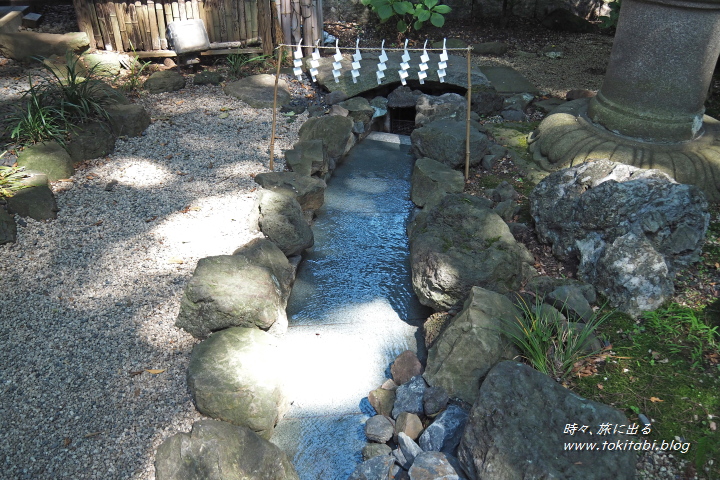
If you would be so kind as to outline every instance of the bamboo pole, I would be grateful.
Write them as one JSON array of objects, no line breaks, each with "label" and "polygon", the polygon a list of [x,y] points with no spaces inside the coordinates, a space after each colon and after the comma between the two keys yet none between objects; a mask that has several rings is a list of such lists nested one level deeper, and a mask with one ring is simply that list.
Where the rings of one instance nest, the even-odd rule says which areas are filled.
[{"label": "bamboo pole", "polygon": [[470,127],[471,105],[472,86],[471,75],[471,56],[472,46],[467,46],[467,80],[468,86],[467,93],[466,116],[466,143],[465,166],[465,180],[467,181],[469,178],[470,150]]},{"label": "bamboo pole", "polygon": [[126,21],[126,28],[130,45],[130,50],[135,51],[140,49],[140,40],[137,35],[137,14],[135,10],[135,6],[132,2],[126,5],[126,13],[125,17]]},{"label": "bamboo pole", "polygon": [[274,89],[273,112],[272,126],[269,153],[270,155],[269,166],[270,172],[274,171],[274,146],[276,129],[277,111],[277,97],[279,78],[281,65],[283,54],[283,47],[279,45],[278,50],[277,67],[276,72]]},{"label": "bamboo pole", "polygon": [[186,15],[187,19],[193,19],[193,13],[192,4],[191,0],[187,0],[185,4],[186,10]]},{"label": "bamboo pole", "polygon": [[158,31],[160,46],[161,49],[168,49],[168,44],[166,36],[166,25],[165,21],[163,5],[159,2],[155,3],[156,15],[158,26]]},{"label": "bamboo pole", "polygon": [[104,45],[103,36],[101,31],[98,17],[94,0],[88,0],[88,9],[90,14],[90,18],[94,34],[95,42],[96,45],[95,48],[102,48]]},{"label": "bamboo pole", "polygon": [[242,15],[240,6],[241,0],[231,0],[230,3],[231,21],[228,25],[229,36],[228,37],[228,41],[240,41],[245,38],[241,35],[241,23]]},{"label": "bamboo pole", "polygon": [[223,42],[220,32],[220,14],[217,5],[210,8],[210,17],[212,18],[212,22],[214,35],[213,37],[215,42]]},{"label": "bamboo pole", "polygon": [[187,11],[185,5],[185,0],[178,0],[178,8],[181,22],[187,20]]},{"label": "bamboo pole", "polygon": [[192,18],[195,19],[201,19],[200,13],[200,9],[198,4],[198,0],[192,0],[191,2],[192,14]]},{"label": "bamboo pole", "polygon": [[99,28],[102,36],[104,48],[105,50],[109,51],[113,49],[112,43],[111,28],[109,24],[109,16],[106,15],[105,5],[103,1],[98,1],[95,6],[96,13],[98,20]]},{"label": "bamboo pole", "polygon": [[258,7],[259,11],[258,18],[258,28],[264,55],[271,55],[273,51],[272,18],[270,0],[258,0]]},{"label": "bamboo pole", "polygon": [[250,36],[246,24],[247,18],[246,3],[242,0],[236,0],[239,12],[238,24],[239,30],[239,35],[238,39],[241,41],[244,41]]},{"label": "bamboo pole", "polygon": [[163,4],[163,8],[165,16],[165,20],[166,26],[172,22],[173,20],[174,22],[172,3],[170,0],[165,0],[165,3]]},{"label": "bamboo pole", "polygon": [[127,31],[126,6],[124,2],[118,2],[120,3],[115,3],[115,7],[122,44],[124,51],[130,51],[129,37]]},{"label": "bamboo pole", "polygon": [[153,51],[154,50],[160,50],[160,37],[158,29],[158,20],[156,14],[155,2],[152,0],[147,0],[147,6],[148,20],[150,32],[150,38]]},{"label": "bamboo pole", "polygon": [[178,3],[177,1],[173,1],[171,5],[172,13],[172,17],[173,17],[171,21],[178,21],[180,20],[180,16]]},{"label": "bamboo pole", "polygon": [[149,20],[147,12],[147,5],[138,0],[136,3],[136,11],[138,16],[139,26],[139,33],[142,39],[143,46],[143,50],[152,50],[152,45],[150,35],[150,29]]},{"label": "bamboo pole", "polygon": [[73,0],[73,4],[75,9],[78,26],[79,31],[85,32],[92,47],[96,48],[98,44],[93,44],[95,41],[95,36],[91,19],[88,2],[84,0]]}]

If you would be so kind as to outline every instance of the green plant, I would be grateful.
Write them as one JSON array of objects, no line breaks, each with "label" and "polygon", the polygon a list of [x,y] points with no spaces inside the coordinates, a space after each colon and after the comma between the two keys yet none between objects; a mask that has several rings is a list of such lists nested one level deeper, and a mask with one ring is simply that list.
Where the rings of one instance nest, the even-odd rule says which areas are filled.
[{"label": "green plant", "polygon": [[66,136],[76,125],[93,120],[108,120],[108,115],[104,107],[113,101],[105,84],[98,78],[97,65],[86,70],[79,64],[79,59],[68,51],[64,65],[59,66],[45,61],[41,56],[33,59],[40,61],[48,74],[42,81],[34,85],[33,78],[29,77],[30,88],[24,93],[25,109],[9,118],[15,125],[11,131],[11,138],[23,144],[40,142],[49,139],[53,139],[63,143]]},{"label": "green plant", "polygon": [[134,48],[131,44],[133,54],[129,64],[129,73],[125,82],[122,86],[123,89],[128,92],[135,91],[139,88],[141,81],[141,73],[152,63],[149,61],[142,61],[135,55],[136,53]]},{"label": "green plant", "polygon": [[234,53],[227,56],[227,61],[230,68],[230,72],[234,75],[240,75],[245,66],[255,63],[264,63],[269,57],[269,55],[259,55],[253,56],[250,54],[237,52],[239,53]]},{"label": "green plant", "polygon": [[[5,198],[13,196],[18,190],[27,187],[21,181],[25,176],[22,172],[25,167],[5,166],[0,166],[0,196]],[[3,152],[0,157],[4,156],[6,152]]]},{"label": "green plant", "polygon": [[520,315],[511,320],[506,320],[501,330],[520,350],[522,355],[530,364],[534,368],[554,378],[558,381],[562,381],[570,377],[577,362],[600,352],[591,348],[595,330],[609,317],[610,313],[600,316],[594,314],[587,322],[574,324],[565,321],[558,316],[556,311],[547,311],[542,308],[542,298],[536,297],[536,304],[532,308],[523,299],[520,304]]},{"label": "green plant", "polygon": [[600,28],[605,29],[613,29],[617,27],[620,12],[621,4],[621,0],[611,0],[607,3],[610,10],[608,15],[599,17],[601,21],[600,22]]},{"label": "green plant", "polygon": [[362,4],[368,6],[371,10],[377,14],[381,21],[383,23],[396,16],[400,18],[397,23],[397,30],[401,33],[406,33],[411,27],[419,31],[428,20],[431,24],[437,27],[442,27],[445,22],[444,14],[448,14],[451,10],[450,6],[438,4],[438,0],[422,0],[417,2],[413,2],[405,0],[361,0]]}]

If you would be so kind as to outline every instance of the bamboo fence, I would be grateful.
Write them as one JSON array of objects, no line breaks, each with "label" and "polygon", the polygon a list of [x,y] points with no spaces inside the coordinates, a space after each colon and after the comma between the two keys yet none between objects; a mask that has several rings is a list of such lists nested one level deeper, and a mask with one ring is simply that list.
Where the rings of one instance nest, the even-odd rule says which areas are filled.
[{"label": "bamboo fence", "polygon": [[92,46],[98,49],[122,52],[135,52],[140,56],[174,56],[166,37],[167,25],[172,21],[192,19],[200,19],[204,22],[214,53],[231,53],[255,45],[261,45],[263,53],[272,54],[274,44],[282,42],[282,27],[277,19],[281,9],[274,6],[274,0],[136,0],[73,0],[80,30],[86,32]]}]

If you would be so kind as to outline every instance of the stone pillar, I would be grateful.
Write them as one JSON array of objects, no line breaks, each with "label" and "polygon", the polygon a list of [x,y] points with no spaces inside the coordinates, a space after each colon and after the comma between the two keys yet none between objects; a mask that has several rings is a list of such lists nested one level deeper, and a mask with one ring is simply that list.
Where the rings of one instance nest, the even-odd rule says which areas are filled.
[{"label": "stone pillar", "polygon": [[598,159],[607,159],[641,168],[660,169],[679,182],[699,186],[711,201],[720,201],[720,122],[703,114],[706,96],[720,49],[720,0],[623,0],[617,31],[604,82],[596,97],[569,102],[555,109],[528,138],[529,149],[534,159],[542,168],[551,171]]},{"label": "stone pillar", "polygon": [[621,13],[605,78],[600,93],[589,103],[588,114],[591,120],[613,131],[632,137],[661,142],[692,140],[702,133],[704,104],[720,48],[720,1],[646,0],[623,0]]}]

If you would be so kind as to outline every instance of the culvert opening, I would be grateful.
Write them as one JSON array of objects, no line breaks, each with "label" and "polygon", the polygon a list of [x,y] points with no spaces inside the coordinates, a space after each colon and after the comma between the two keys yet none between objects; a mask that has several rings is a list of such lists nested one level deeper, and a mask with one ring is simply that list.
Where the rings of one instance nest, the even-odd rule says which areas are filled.
[{"label": "culvert opening", "polygon": [[390,118],[390,133],[404,135],[410,135],[415,127],[416,107],[402,107],[394,108],[390,107],[388,110],[388,114]]}]

